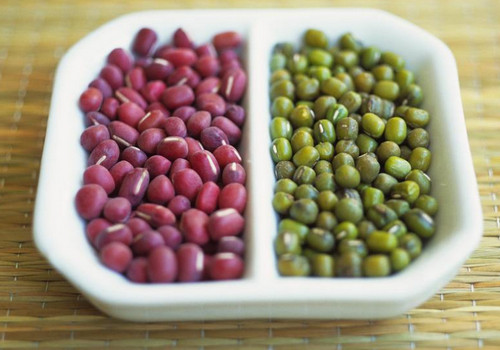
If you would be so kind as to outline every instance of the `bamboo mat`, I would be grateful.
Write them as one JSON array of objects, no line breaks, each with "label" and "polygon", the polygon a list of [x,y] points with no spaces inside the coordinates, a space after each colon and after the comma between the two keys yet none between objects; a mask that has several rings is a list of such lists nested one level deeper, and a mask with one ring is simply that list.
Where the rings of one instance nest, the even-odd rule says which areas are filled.
[{"label": "bamboo mat", "polygon": [[[0,5],[0,348],[107,348],[130,349],[165,348],[204,349],[299,349],[496,349],[500,347],[500,136],[500,1],[440,1],[436,0],[410,1],[263,1],[128,1],[83,0],[73,1],[1,0]],[[97,310],[58,274],[38,253],[32,241],[31,223],[39,168],[55,68],[60,58],[69,47],[96,27],[121,14],[139,10],[160,8],[255,7],[322,6],[378,7],[405,18],[431,32],[449,45],[457,60],[469,138],[483,207],[485,230],[482,242],[453,281],[421,306],[397,318],[379,321],[259,320],[239,320],[212,322],[175,322],[138,324],[111,319]]]}]

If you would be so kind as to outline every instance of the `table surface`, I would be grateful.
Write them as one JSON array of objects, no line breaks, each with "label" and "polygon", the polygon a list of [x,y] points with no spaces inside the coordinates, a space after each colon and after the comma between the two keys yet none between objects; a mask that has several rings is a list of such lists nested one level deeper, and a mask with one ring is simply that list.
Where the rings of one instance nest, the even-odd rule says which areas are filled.
[{"label": "table surface", "polygon": [[[442,1],[434,0],[412,1],[296,1],[198,1],[194,0],[172,1],[83,0],[73,1],[1,0],[0,5],[0,348],[153,348],[218,349],[241,347],[247,349],[373,349],[456,349],[471,348],[500,349],[500,216],[498,211],[500,190],[500,66],[500,1]],[[467,129],[484,213],[484,235],[479,247],[466,262],[452,281],[425,303],[399,317],[380,321],[312,320],[277,320],[273,319],[194,322],[133,323],[111,319],[97,310],[56,272],[37,251],[32,240],[32,216],[55,68],[58,62],[67,49],[90,31],[118,15],[134,11],[160,8],[301,7],[307,5],[317,7],[375,7],[394,13],[422,27],[447,43],[457,59]]]}]

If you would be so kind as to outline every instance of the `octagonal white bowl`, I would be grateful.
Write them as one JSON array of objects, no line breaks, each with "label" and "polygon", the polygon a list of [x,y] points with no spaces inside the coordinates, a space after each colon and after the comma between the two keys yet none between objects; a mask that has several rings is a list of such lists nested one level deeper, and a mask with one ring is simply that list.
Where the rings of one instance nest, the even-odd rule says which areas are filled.
[{"label": "octagonal white bowl", "polygon": [[[40,174],[34,221],[34,237],[37,247],[54,267],[98,308],[115,317],[137,321],[260,318],[380,318],[398,315],[424,302],[451,279],[479,242],[482,232],[482,217],[477,187],[466,133],[455,61],[451,52],[441,41],[412,24],[385,12],[367,9],[333,9],[156,11],[135,13],[113,20],[90,34],[71,48],[60,62],[56,75]],[[166,42],[177,27],[184,27],[197,43],[209,40],[215,33],[226,30],[238,30],[245,39],[244,56],[249,78],[249,85],[244,103],[248,113],[241,149],[248,175],[249,200],[246,212],[246,270],[243,278],[237,281],[146,285],[135,284],[102,266],[84,234],[84,223],[78,216],[73,205],[86,163],[86,155],[79,143],[79,137],[84,128],[83,116],[77,106],[78,97],[104,65],[106,55],[115,47],[129,47],[134,34],[143,26],[154,28],[160,35],[160,42]],[[430,174],[433,180],[432,194],[439,200],[440,210],[437,216],[437,231],[420,256],[404,271],[391,277],[372,279],[362,278],[348,279],[286,278],[277,276],[273,242],[277,229],[277,221],[271,203],[274,182],[273,165],[269,155],[268,125],[270,120],[268,95],[269,63],[272,47],[281,40],[299,43],[305,30],[311,27],[324,30],[332,40],[348,30],[367,44],[400,53],[417,76],[425,94],[424,106],[433,116],[429,128],[433,158]]]}]

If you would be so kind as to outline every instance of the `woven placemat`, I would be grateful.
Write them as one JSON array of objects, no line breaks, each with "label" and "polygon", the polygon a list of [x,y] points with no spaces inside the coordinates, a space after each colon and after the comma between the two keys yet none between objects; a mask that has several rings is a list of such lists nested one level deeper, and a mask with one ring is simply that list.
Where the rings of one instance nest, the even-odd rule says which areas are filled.
[{"label": "woven placemat", "polygon": [[[5,0],[0,2],[0,348],[155,348],[216,349],[241,347],[247,349],[422,349],[500,348],[500,217],[499,213],[500,179],[500,81],[500,3],[496,1],[358,1],[354,0],[335,2],[335,6],[377,7],[405,18],[431,32],[449,45],[457,60],[468,131],[484,214],[484,239],[453,281],[421,306],[397,318],[378,321],[260,320],[240,320],[209,322],[130,323],[110,318],[98,311],[57,273],[38,253],[32,242],[32,214],[55,67],[66,50],[79,39],[103,23],[121,14],[133,11],[158,8],[255,7],[305,6],[304,1],[163,1],[87,0],[69,1]],[[308,6],[333,6],[329,0],[307,2]]]}]

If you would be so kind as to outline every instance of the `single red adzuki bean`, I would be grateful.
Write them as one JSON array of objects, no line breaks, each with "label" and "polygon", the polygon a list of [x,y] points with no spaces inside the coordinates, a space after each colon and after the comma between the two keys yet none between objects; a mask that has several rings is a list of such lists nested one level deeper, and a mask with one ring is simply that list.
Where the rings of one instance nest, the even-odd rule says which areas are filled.
[{"label": "single red adzuki bean", "polygon": [[222,188],[219,196],[218,203],[219,208],[232,208],[236,209],[239,213],[243,213],[246,206],[247,194],[246,189],[243,184],[237,183],[230,183]]},{"label": "single red adzuki bean", "polygon": [[103,209],[103,214],[105,218],[111,222],[116,223],[122,223],[126,221],[129,217],[131,213],[131,207],[130,203],[127,199],[120,197],[109,198]]},{"label": "single red adzuki bean", "polygon": [[225,280],[238,279],[242,277],[244,270],[244,263],[240,256],[232,253],[216,253],[213,257],[210,263],[210,275],[212,279],[217,280]]},{"label": "single red adzuki bean", "polygon": [[113,178],[115,184],[115,188],[118,189],[120,188],[124,178],[128,173],[134,169],[134,167],[128,162],[124,160],[121,160],[114,165],[109,169],[110,173]]},{"label": "single red adzuki bean", "polygon": [[166,246],[159,246],[152,250],[147,259],[148,260],[147,267],[147,272],[149,280],[154,283],[169,283],[175,281],[178,273],[178,269],[176,257],[174,251],[170,247]]},{"label": "single red adzuki bean", "polygon": [[149,28],[142,28],[136,35],[133,42],[132,47],[132,51],[136,54],[140,56],[149,56],[153,50],[153,48],[157,40],[157,35],[155,31]]},{"label": "single red adzuki bean", "polygon": [[167,176],[163,175],[157,175],[150,183],[147,192],[147,198],[150,202],[158,204],[164,204],[169,202],[175,195],[174,187],[171,181]]},{"label": "single red adzuki bean", "polygon": [[148,281],[147,270],[147,258],[143,257],[135,257],[130,263],[127,269],[126,274],[127,278],[131,281],[137,283],[145,283]]},{"label": "single red adzuki bean", "polygon": [[90,154],[88,160],[87,165],[99,164],[109,169],[117,162],[119,157],[120,151],[118,145],[114,140],[109,139],[101,142],[96,146]]},{"label": "single red adzuki bean", "polygon": [[168,173],[172,163],[169,160],[162,156],[158,155],[153,155],[147,159],[144,165],[144,166],[148,171],[152,179],[160,175],[163,175]]},{"label": "single red adzuki bean", "polygon": [[97,249],[100,250],[105,246],[113,242],[120,242],[126,245],[130,245],[133,237],[130,228],[124,224],[118,223],[113,225],[106,228],[97,235],[95,242]]},{"label": "single red adzuki bean", "polygon": [[122,70],[123,73],[127,73],[132,67],[133,65],[132,58],[127,51],[122,48],[115,48],[117,49],[114,49],[108,54],[107,58],[107,62],[114,65],[118,67]]},{"label": "single red adzuki bean", "polygon": [[125,271],[129,265],[132,260],[133,256],[132,252],[128,246],[120,242],[112,242],[107,245],[101,250],[99,255],[101,260],[104,265],[113,270],[121,273]]},{"label": "single red adzuki bean", "polygon": [[173,198],[172,198],[168,204],[168,208],[178,217],[191,208],[191,204],[190,200],[186,197],[182,195],[177,195]]},{"label": "single red adzuki bean", "polygon": [[93,87],[90,87],[81,94],[79,101],[79,105],[80,109],[84,112],[98,111],[100,108],[103,101],[103,96],[102,92],[98,89]]},{"label": "single red adzuki bean", "polygon": [[202,249],[198,245],[191,243],[185,243],[180,245],[176,252],[177,263],[178,269],[178,282],[193,282],[200,281],[203,275],[204,259],[204,255]]},{"label": "single red adzuki bean", "polygon": [[209,233],[212,239],[216,241],[225,236],[235,236],[239,235],[242,231],[244,227],[244,219],[239,212],[232,208],[228,208],[224,209],[220,209],[212,213],[209,217],[207,227]]},{"label": "single red adzuki bean", "polygon": [[180,229],[184,234],[186,241],[200,245],[206,244],[210,238],[208,230],[209,217],[206,213],[197,209],[193,208],[184,212],[181,217],[180,224]]},{"label": "single red adzuki bean", "polygon": [[108,195],[114,191],[115,187],[115,183],[113,178],[109,170],[101,165],[96,164],[90,166],[84,171],[83,178],[83,182],[86,186],[86,184],[96,184],[101,186],[105,190]]},{"label": "single red adzuki bean", "polygon": [[162,236],[166,245],[174,250],[177,250],[178,246],[182,243],[183,237],[181,233],[175,226],[169,225],[163,225],[165,226],[161,226],[156,229]]},{"label": "single red adzuki bean", "polygon": [[83,131],[80,137],[80,143],[86,151],[90,152],[101,142],[110,138],[110,134],[107,127],[104,125],[98,124],[100,125],[94,125],[90,126]]},{"label": "single red adzuki bean", "polygon": [[165,242],[162,235],[158,232],[153,230],[149,230],[139,234],[134,237],[131,246],[132,250],[135,255],[143,256],[147,256],[154,248],[165,245]]}]

